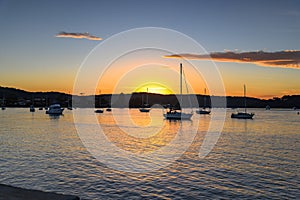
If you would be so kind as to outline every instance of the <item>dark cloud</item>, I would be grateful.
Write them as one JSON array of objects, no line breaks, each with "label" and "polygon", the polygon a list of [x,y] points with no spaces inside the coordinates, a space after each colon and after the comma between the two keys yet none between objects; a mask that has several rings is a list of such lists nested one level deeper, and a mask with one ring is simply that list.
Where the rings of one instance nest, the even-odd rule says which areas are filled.
[{"label": "dark cloud", "polygon": [[210,60],[218,62],[225,62],[252,63],[260,66],[275,67],[293,68],[300,69],[300,50],[284,50],[286,51],[272,52],[257,51],[255,52],[216,52],[208,54],[188,54],[188,53],[168,55],[164,56],[166,58],[191,59],[189,60]]},{"label": "dark cloud", "polygon": [[55,37],[73,38],[83,39],[84,37],[84,39],[93,40],[102,40],[102,38],[95,36],[91,35],[88,33],[73,33],[62,32],[58,33]]}]

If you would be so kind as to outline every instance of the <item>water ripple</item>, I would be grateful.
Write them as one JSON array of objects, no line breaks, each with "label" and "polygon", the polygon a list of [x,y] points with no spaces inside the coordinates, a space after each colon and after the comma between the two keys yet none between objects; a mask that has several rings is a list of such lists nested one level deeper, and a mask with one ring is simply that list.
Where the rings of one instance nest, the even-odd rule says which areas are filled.
[{"label": "water ripple", "polygon": [[[300,166],[299,160],[300,154],[300,136],[299,117],[290,112],[265,112],[261,110],[253,110],[258,117],[251,121],[244,121],[232,120],[227,116],[224,129],[218,142],[212,152],[203,159],[199,159],[198,154],[199,149],[205,135],[210,118],[206,117],[201,118],[198,133],[190,147],[183,155],[168,166],[153,172],[143,173],[129,173],[108,168],[105,164],[91,156],[82,143],[76,132],[72,116],[72,111],[66,111],[65,115],[57,119],[51,119],[45,114],[38,111],[33,114],[24,109],[8,109],[0,113],[0,152],[0,179],[1,183],[27,188],[77,195],[85,199],[224,199],[298,199],[300,192],[299,188],[300,182],[299,172]],[[98,118],[103,121],[104,127],[112,131],[116,130],[111,115],[105,113]],[[92,110],[83,109],[82,117],[86,126],[90,126],[88,119],[93,116]],[[169,128],[165,129],[166,133],[160,142],[168,142],[173,136],[169,134],[177,124],[170,124]],[[144,150],[150,151],[161,147],[162,143],[153,143]],[[112,132],[112,139],[118,140],[118,132]],[[124,149],[136,148],[127,143]],[[122,124],[133,131],[139,129]],[[154,109],[153,112],[162,112]],[[284,119],[280,113],[284,113]],[[139,116],[137,120],[142,120]]]}]

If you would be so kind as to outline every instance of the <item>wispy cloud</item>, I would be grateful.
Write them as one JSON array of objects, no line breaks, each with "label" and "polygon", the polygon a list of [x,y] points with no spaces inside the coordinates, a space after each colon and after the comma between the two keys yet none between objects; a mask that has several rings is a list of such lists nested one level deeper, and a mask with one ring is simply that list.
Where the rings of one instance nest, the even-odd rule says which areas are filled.
[{"label": "wispy cloud", "polygon": [[300,50],[284,50],[286,51],[272,52],[257,51],[255,52],[216,52],[208,54],[191,54],[187,53],[168,55],[164,56],[166,58],[189,59],[190,60],[210,60],[218,62],[223,62],[246,63],[252,63],[261,66],[272,67],[293,68],[300,69]]},{"label": "wispy cloud", "polygon": [[102,40],[102,38],[92,35],[90,35],[90,34],[86,32],[87,33],[71,33],[65,32],[61,32],[57,34],[56,33],[55,37],[72,38],[81,39],[96,40]]}]

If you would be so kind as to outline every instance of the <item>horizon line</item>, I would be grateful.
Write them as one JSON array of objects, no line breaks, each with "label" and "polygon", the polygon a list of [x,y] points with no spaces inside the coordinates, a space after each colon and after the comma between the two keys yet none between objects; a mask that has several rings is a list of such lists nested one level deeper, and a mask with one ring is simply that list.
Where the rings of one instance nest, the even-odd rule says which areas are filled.
[{"label": "horizon line", "polygon": [[[147,92],[140,92],[122,93],[124,92],[118,93],[114,93],[96,94],[75,94],[57,91],[52,91],[54,90],[48,91],[30,91],[22,89],[11,87],[6,87],[0,86],[0,90],[1,88],[6,89],[11,89],[23,91],[29,93],[60,93],[66,95],[76,96],[81,97],[96,96],[115,95],[119,95],[123,94],[123,95],[142,94],[150,94],[166,96],[174,95],[177,96],[181,94],[176,94],[174,93],[170,94],[166,94]],[[251,98],[263,100],[267,100],[279,98],[282,98],[286,96],[299,96],[300,94],[288,94],[284,95],[280,96],[282,97],[274,96],[270,97],[272,98],[254,97],[250,96],[246,96],[247,98]],[[244,97],[242,96],[238,96],[228,95],[224,96],[216,95],[203,94],[199,93],[198,94],[194,94],[190,93],[192,94],[182,94],[183,96],[186,95],[197,95],[213,97]],[[2,98],[1,96],[0,98]],[[2,95],[3,97],[3,94]]]}]

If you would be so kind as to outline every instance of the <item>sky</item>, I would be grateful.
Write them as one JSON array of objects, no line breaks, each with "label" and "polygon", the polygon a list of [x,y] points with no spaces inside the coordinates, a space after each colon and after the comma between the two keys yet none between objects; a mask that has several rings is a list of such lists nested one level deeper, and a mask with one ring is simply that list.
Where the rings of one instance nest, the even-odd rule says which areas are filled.
[{"label": "sky", "polygon": [[[94,52],[99,53],[99,68],[106,67],[101,59],[104,54],[114,57],[119,48],[118,43],[103,50],[94,51],[100,44],[107,44],[117,35],[133,29],[147,27],[157,27],[172,30],[185,35],[200,45],[203,49],[198,52],[193,52],[180,43],[176,39],[170,42],[171,37],[160,41],[161,44],[176,48],[176,54],[164,51],[148,53],[153,55],[149,57],[142,55],[143,51],[129,56],[119,55],[122,59],[114,63],[99,79],[96,86],[86,86],[94,89],[82,88],[81,93],[130,93],[136,91],[145,91],[167,93],[173,92],[177,93],[178,83],[177,79],[168,76],[177,77],[176,68],[180,62],[191,63],[200,71],[210,67],[207,63],[209,59],[204,57],[209,55],[216,66],[223,83],[226,95],[235,96],[243,95],[243,84],[247,84],[247,96],[262,98],[280,97],[284,95],[300,94],[300,64],[299,60],[300,40],[300,1],[292,0],[254,0],[250,1],[194,0],[154,0],[150,1],[138,0],[62,1],[30,0],[26,1],[10,0],[0,0],[0,87],[13,87],[30,91],[55,91],[72,93],[80,70],[84,62],[89,62],[89,55]],[[201,73],[197,75],[187,66],[186,79],[189,83],[193,92],[203,94],[204,88],[214,88]],[[136,40],[156,40],[155,36],[136,35]],[[207,89],[209,95],[219,95],[211,89]],[[130,45],[125,36],[121,45]],[[228,52],[235,53],[233,57],[228,58]],[[263,56],[259,56],[253,53],[261,52]]]}]

